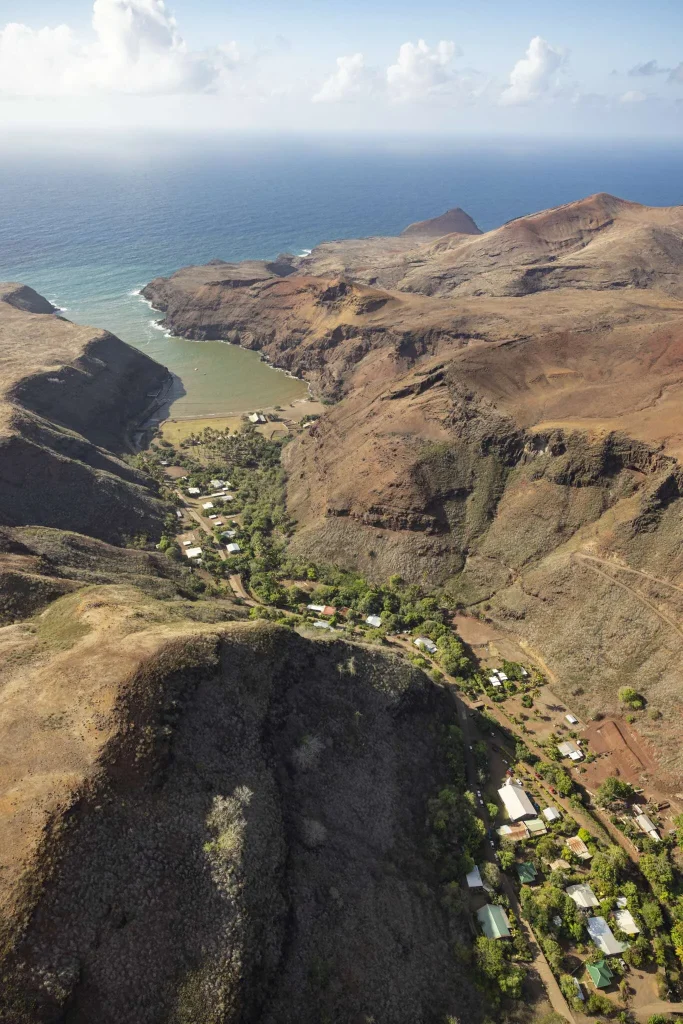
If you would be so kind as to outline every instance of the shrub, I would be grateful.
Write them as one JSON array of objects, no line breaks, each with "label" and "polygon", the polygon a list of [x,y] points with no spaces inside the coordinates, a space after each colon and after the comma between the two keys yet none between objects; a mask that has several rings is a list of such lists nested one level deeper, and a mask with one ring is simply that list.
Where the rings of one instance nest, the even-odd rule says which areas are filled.
[{"label": "shrub", "polygon": [[600,806],[608,807],[635,796],[635,791],[631,785],[621,780],[614,776],[609,776],[605,780],[598,788],[596,796],[597,801]]}]

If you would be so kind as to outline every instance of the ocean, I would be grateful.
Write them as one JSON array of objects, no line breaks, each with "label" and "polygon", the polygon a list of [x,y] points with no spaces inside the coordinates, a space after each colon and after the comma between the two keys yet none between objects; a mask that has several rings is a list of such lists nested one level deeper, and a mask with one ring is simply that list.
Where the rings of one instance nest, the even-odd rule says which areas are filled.
[{"label": "ocean", "polygon": [[254,354],[220,342],[197,343],[167,336],[157,325],[158,317],[137,295],[142,284],[185,265],[212,259],[272,258],[280,252],[300,252],[328,239],[397,233],[410,222],[435,216],[452,206],[462,206],[485,231],[521,215],[604,191],[651,205],[683,204],[683,146],[623,143],[409,139],[309,138],[112,136],[106,139],[3,140],[0,163],[0,279],[25,281],[63,309],[66,318],[108,329],[162,362],[181,378],[186,393],[172,407],[173,416],[226,415],[289,401],[306,393],[305,384],[270,368]]}]

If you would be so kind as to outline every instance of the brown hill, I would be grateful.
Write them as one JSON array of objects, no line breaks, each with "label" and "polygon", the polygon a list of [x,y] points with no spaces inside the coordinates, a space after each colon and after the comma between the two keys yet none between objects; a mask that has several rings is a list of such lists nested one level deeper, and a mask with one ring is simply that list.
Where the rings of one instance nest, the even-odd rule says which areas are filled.
[{"label": "brown hill", "polygon": [[461,208],[455,207],[434,218],[413,223],[401,232],[401,236],[415,236],[435,238],[454,233],[473,235],[477,235],[482,233],[472,218]]},{"label": "brown hill", "polygon": [[167,379],[169,371],[107,332],[78,326],[52,314],[53,307],[28,287],[12,284],[0,286],[0,525],[36,525],[71,529],[110,541],[142,533],[158,536],[165,509],[149,486],[149,481],[119,457],[130,448],[129,435]]}]

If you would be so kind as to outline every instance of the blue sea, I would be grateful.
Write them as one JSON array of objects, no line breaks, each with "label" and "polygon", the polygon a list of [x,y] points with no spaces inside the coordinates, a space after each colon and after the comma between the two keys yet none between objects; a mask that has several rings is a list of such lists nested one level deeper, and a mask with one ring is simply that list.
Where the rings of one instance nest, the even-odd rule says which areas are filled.
[{"label": "blue sea", "polygon": [[6,139],[0,153],[0,279],[25,281],[65,310],[68,319],[107,328],[166,364],[181,377],[187,394],[174,405],[173,415],[227,414],[300,394],[302,386],[260,363],[257,356],[221,343],[195,343],[169,337],[157,327],[155,315],[136,293],[143,284],[178,267],[211,259],[271,258],[283,251],[298,253],[328,239],[397,233],[410,222],[434,216],[455,205],[463,207],[485,231],[518,216],[603,191],[651,205],[683,204],[683,145],[438,139],[257,137],[170,137],[116,135],[105,138]]}]

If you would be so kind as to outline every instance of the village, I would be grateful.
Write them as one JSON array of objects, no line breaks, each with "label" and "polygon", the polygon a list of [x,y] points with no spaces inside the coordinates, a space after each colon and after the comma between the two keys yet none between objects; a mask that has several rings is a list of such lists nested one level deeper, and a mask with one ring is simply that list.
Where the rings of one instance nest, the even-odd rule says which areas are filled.
[{"label": "village", "polygon": [[[577,1024],[598,1018],[660,1023],[683,1011],[679,997],[683,926],[678,923],[683,892],[679,869],[680,803],[644,792],[652,765],[624,719],[584,723],[553,694],[543,670],[509,639],[480,635],[483,624],[444,613],[435,598],[393,580],[384,588],[372,587],[350,574],[290,563],[284,548],[290,525],[277,497],[278,442],[260,437],[253,415],[241,441],[221,440],[233,457],[219,476],[168,447],[156,449],[158,478],[165,481],[176,502],[175,524],[160,547],[175,545],[204,585],[217,593],[225,587],[257,617],[271,618],[310,634],[353,636],[358,641],[388,645],[454,688],[464,743],[468,800],[483,826],[480,854],[464,864],[462,881],[479,967],[506,997],[519,994],[519,970],[537,975],[556,1014]],[[464,625],[474,632],[469,643],[463,644]]]}]

